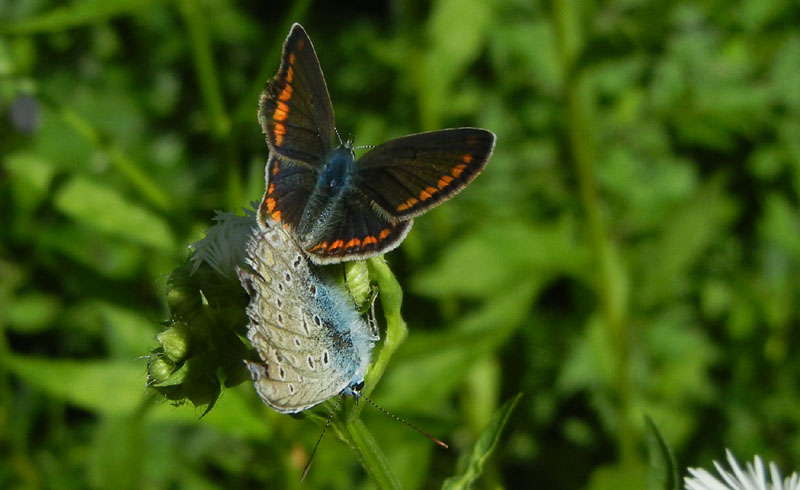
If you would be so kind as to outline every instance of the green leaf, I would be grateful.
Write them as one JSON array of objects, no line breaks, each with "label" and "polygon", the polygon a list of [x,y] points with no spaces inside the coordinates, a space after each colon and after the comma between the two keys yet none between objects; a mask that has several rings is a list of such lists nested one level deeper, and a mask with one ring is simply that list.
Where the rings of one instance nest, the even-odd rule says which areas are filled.
[{"label": "green leaf", "polygon": [[645,416],[645,425],[649,464],[649,469],[646,482],[645,490],[678,490],[679,481],[677,469],[673,455],[657,428],[655,424],[649,416]]},{"label": "green leaf", "polygon": [[11,181],[15,192],[15,199],[23,208],[32,208],[40,203],[47,195],[47,191],[53,179],[55,172],[52,163],[40,155],[33,152],[22,151],[7,156],[5,163],[8,171],[12,177]]},{"label": "green leaf", "polygon": [[[471,298],[482,298],[504,293],[512,285],[533,280],[539,284],[547,282],[553,274],[568,271],[577,275],[585,272],[586,256],[585,249],[575,242],[575,230],[569,220],[563,220],[554,224],[534,226],[526,223],[512,222],[493,223],[453,244],[439,262],[417,274],[412,281],[412,288],[415,292],[433,297],[457,296]],[[476,267],[465,267],[464,264],[476,264]]]},{"label": "green leaf", "polygon": [[[435,333],[417,332],[409,338],[396,355],[379,388],[381,404],[394,410],[402,410],[423,413],[427,410],[436,410],[435,403],[420,404],[417,400],[437,400],[453,392],[463,381],[470,367],[501,346],[524,321],[538,289],[530,281],[517,284],[512,290],[506,290],[504,294],[452,327]],[[407,383],[412,378],[415,383]]]},{"label": "green leaf", "polygon": [[428,25],[430,43],[425,52],[423,63],[416,65],[415,75],[420,102],[420,112],[423,128],[432,129],[440,127],[442,118],[448,111],[452,111],[452,86],[471,62],[478,56],[485,42],[492,16],[491,3],[478,0],[445,0],[436,3]]},{"label": "green leaf", "polygon": [[144,388],[144,363],[128,361],[52,360],[42,358],[11,355],[3,361],[5,367],[32,386],[53,397],[95,412],[122,415],[131,413],[142,403]]},{"label": "green leaf", "polygon": [[[370,275],[375,281],[378,286],[381,304],[384,312],[386,324],[386,332],[383,344],[367,374],[362,392],[366,396],[370,396],[375,387],[382,376],[393,354],[404,341],[408,334],[407,326],[400,312],[403,296],[403,291],[383,257],[376,257],[368,260],[367,265]],[[351,412],[351,418],[357,417],[362,408],[358,407]]]},{"label": "green leaf", "polygon": [[147,317],[136,312],[111,303],[102,302],[96,306],[103,316],[106,324],[107,344],[114,357],[131,359],[145,354],[155,345],[156,329],[156,323]]},{"label": "green leaf", "polygon": [[467,489],[471,488],[472,483],[480,476],[484,464],[494,450],[498,442],[503,429],[509,417],[522,395],[520,392],[515,397],[508,401],[497,411],[492,419],[486,426],[476,442],[469,460],[466,470],[461,474],[447,479],[441,487],[446,490]]},{"label": "green leaf", "polygon": [[105,417],[99,422],[94,434],[93,446],[86,465],[87,477],[92,483],[94,488],[113,488],[121,490],[133,490],[142,487],[142,466],[145,459],[140,456],[148,449],[145,445],[145,432],[143,428],[142,419],[136,413],[130,416],[118,417]]},{"label": "green leaf", "polygon": [[75,177],[58,192],[55,198],[55,205],[62,212],[79,222],[106,233],[168,252],[175,251],[175,239],[165,221],[140,205],[129,201],[113,190],[83,177]]},{"label": "green leaf", "polygon": [[62,310],[61,302],[58,297],[40,293],[31,293],[14,297],[6,304],[0,303],[0,318],[8,322],[10,328],[22,332],[34,332],[43,330],[51,326],[53,321]]},{"label": "green leaf", "polygon": [[105,277],[117,279],[133,277],[141,273],[146,253],[138,244],[119,238],[113,237],[96,230],[72,223],[66,223],[42,228],[37,237],[37,243],[40,247],[63,255],[73,261],[89,268]]},{"label": "green leaf", "polygon": [[109,2],[105,0],[84,0],[73,2],[70,6],[57,8],[37,16],[0,26],[0,32],[19,34],[26,34],[42,32],[55,32],[108,19],[112,17],[151,7],[155,0],[117,0]]},{"label": "green leaf", "polygon": [[214,409],[205,413],[206,407],[195,407],[188,403],[176,406],[167,403],[163,403],[153,408],[149,414],[149,420],[167,426],[177,423],[196,425],[209,426],[222,433],[253,440],[268,440],[275,435],[273,429],[281,427],[281,420],[287,416],[275,412],[262,403],[256,396],[252,383],[245,383],[234,388],[225,389],[215,404]]},{"label": "green leaf", "polygon": [[641,270],[646,271],[640,281],[639,287],[634,292],[646,306],[650,306],[670,300],[673,296],[685,290],[689,281],[688,271],[696,264],[721,235],[725,235],[730,222],[735,218],[737,211],[736,203],[728,195],[724,194],[720,180],[713,180],[707,184],[690,199],[668,216],[661,225],[656,237],[641,248],[639,259]]}]

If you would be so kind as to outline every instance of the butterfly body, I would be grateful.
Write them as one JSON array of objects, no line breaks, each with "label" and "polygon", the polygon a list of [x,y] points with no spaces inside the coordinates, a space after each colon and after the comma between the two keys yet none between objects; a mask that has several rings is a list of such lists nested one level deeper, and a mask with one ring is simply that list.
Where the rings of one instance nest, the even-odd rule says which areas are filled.
[{"label": "butterfly body", "polygon": [[483,170],[493,151],[495,134],[479,128],[448,129],[416,134],[390,140],[373,148],[357,159],[350,143],[341,144],[335,131],[333,109],[317,55],[303,27],[295,23],[286,39],[278,73],[268,83],[259,101],[259,117],[270,151],[266,175],[266,191],[259,209],[259,220],[274,219],[292,230],[313,262],[320,264],[365,258],[384,253],[398,246],[410,230],[413,218],[423,213],[459,192]]},{"label": "butterfly body", "polygon": [[262,399],[272,408],[281,413],[297,413],[339,394],[358,396],[378,334],[359,314],[350,298],[341,288],[322,277],[308,260],[306,255],[284,228],[273,221],[267,220],[255,229],[246,249],[245,268],[239,269],[239,279],[251,299],[246,311],[249,320],[247,337],[255,348],[261,361],[246,361],[257,391]]},{"label": "butterfly body", "polygon": [[294,228],[295,234],[306,248],[312,246],[329,233],[329,228],[339,222],[342,217],[342,210],[346,205],[346,200],[351,198],[352,184],[356,171],[354,153],[349,147],[341,146],[329,152],[322,161],[315,185],[308,197],[306,204]]},{"label": "butterfly body", "polygon": [[323,161],[322,169],[319,173],[317,185],[315,190],[322,193],[327,191],[336,193],[340,193],[356,172],[354,153],[352,149],[345,145],[342,145],[329,153]]}]

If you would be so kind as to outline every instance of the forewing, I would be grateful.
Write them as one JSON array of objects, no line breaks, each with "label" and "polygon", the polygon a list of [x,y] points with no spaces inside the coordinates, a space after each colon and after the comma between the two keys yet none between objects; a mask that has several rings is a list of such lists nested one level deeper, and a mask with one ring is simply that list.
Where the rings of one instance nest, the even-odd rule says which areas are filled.
[{"label": "forewing", "polygon": [[474,179],[483,169],[491,156],[495,141],[495,135],[487,130],[472,128],[458,128],[415,134],[391,140],[372,149],[356,162],[358,169],[356,187],[389,215],[401,219],[408,219],[419,215],[456,194]]},{"label": "forewing", "polygon": [[294,24],[284,44],[280,68],[277,74],[269,81],[261,95],[259,105],[259,119],[271,152],[275,153],[285,159],[295,160],[312,165],[319,165],[323,156],[331,150],[335,141],[334,115],[329,95],[319,62],[310,39],[301,25]]}]

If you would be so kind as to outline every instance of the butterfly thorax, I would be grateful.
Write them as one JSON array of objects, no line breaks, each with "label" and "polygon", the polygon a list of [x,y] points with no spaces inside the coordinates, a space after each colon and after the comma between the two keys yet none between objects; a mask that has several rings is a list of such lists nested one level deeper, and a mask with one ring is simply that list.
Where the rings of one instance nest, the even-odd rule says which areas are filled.
[{"label": "butterfly thorax", "polygon": [[343,145],[331,151],[323,158],[321,168],[318,174],[316,184],[309,197],[300,219],[296,227],[296,233],[303,246],[309,246],[320,242],[330,233],[330,229],[338,225],[344,217],[342,213],[342,199],[346,199],[345,192],[352,183],[356,170],[354,151],[347,145]]},{"label": "butterfly thorax", "polygon": [[355,169],[354,163],[355,159],[353,150],[348,145],[343,145],[333,150],[324,158],[322,170],[319,174],[315,191],[329,195],[334,195],[346,186]]}]

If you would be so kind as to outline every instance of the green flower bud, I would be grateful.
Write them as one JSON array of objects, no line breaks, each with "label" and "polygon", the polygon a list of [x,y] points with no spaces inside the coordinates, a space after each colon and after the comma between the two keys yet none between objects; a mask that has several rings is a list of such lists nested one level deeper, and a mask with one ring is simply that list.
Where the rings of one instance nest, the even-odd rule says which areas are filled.
[{"label": "green flower bud", "polygon": [[156,338],[163,350],[163,354],[170,360],[175,363],[183,361],[189,351],[189,338],[187,329],[185,325],[178,323],[173,326],[157,334]]}]

